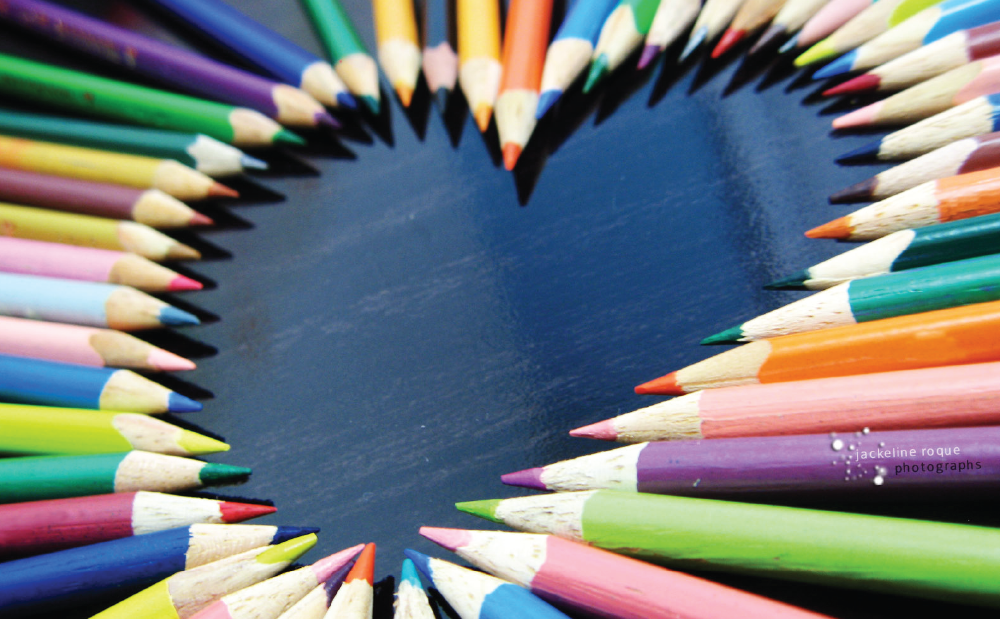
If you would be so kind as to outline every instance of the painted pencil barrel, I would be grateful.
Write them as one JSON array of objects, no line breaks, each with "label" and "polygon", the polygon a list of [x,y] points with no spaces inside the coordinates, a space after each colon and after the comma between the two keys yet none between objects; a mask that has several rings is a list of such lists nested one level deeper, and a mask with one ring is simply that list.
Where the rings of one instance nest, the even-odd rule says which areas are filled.
[{"label": "painted pencil barrel", "polygon": [[554,534],[644,559],[681,567],[730,571],[994,607],[1000,606],[1000,531],[991,528],[714,500],[601,490],[459,504],[459,508],[529,532]]},{"label": "painted pencil barrel", "polygon": [[1000,107],[1000,95],[995,94],[977,98],[906,127],[884,137],[878,144],[875,154],[879,160],[898,160],[912,158],[932,151],[957,140],[992,133],[1000,129],[997,125],[998,111]]},{"label": "painted pencil barrel", "polygon": [[643,443],[503,476],[506,484],[565,492],[603,489],[688,496],[797,495],[812,493],[839,496],[860,494],[887,499],[899,497],[900,493],[943,494],[966,491],[993,490],[1000,486],[1000,427],[965,428],[877,432],[866,431],[788,436]]}]

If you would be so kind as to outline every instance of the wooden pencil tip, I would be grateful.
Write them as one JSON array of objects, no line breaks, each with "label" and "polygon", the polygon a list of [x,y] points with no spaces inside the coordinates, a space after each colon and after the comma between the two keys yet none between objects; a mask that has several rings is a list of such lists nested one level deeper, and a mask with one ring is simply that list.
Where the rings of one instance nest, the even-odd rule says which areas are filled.
[{"label": "wooden pencil tip", "polygon": [[634,390],[636,394],[645,395],[683,395],[686,393],[677,380],[676,371],[638,386]]},{"label": "wooden pencil tip", "polygon": [[476,106],[474,113],[474,117],[477,125],[481,133],[485,133],[488,129],[493,112],[493,108],[488,104],[482,103]]},{"label": "wooden pencil tip", "polygon": [[508,143],[503,146],[503,159],[506,170],[511,171],[513,170],[522,152],[522,148],[518,145],[514,143]]},{"label": "wooden pencil tip", "polygon": [[395,86],[395,90],[403,106],[408,108],[410,105],[412,100],[414,89],[406,85],[400,84]]},{"label": "wooden pencil tip", "polygon": [[167,251],[166,258],[170,260],[199,260],[202,256],[197,250],[187,245],[180,243],[173,243]]},{"label": "wooden pencil tip", "polygon": [[217,182],[215,182],[208,190],[208,195],[214,197],[221,197],[238,198],[239,194],[237,191],[222,184]]},{"label": "wooden pencil tip", "polygon": [[842,217],[807,231],[804,236],[811,238],[847,239],[851,236],[852,230],[847,217]]}]

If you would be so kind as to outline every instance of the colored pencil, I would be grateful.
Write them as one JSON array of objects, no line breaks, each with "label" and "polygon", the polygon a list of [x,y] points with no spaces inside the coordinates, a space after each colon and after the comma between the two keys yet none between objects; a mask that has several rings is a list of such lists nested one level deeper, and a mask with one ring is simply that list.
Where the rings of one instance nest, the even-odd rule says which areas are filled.
[{"label": "colored pencil", "polygon": [[679,57],[679,61],[683,62],[701,46],[715,40],[726,28],[745,0],[706,0],[693,26],[688,40]]},{"label": "colored pencil", "polygon": [[98,122],[59,116],[33,114],[26,112],[0,109],[0,133],[32,139],[175,160],[209,176],[225,176],[239,174],[248,169],[267,169],[267,163],[253,157],[234,147],[206,135]]},{"label": "colored pencil", "polygon": [[907,125],[929,117],[962,104],[985,93],[1000,92],[1000,55],[974,62],[955,69],[876,102],[834,119],[831,126],[836,129],[889,125]]},{"label": "colored pencil", "polygon": [[231,524],[274,513],[277,509],[270,506],[140,491],[134,492],[38,501],[0,505],[0,557],[45,553],[127,537],[143,535],[198,524]]},{"label": "colored pencil", "polygon": [[0,271],[11,273],[126,285],[147,291],[174,292],[203,289],[201,283],[132,253],[14,238],[0,236]]},{"label": "colored pencil", "polygon": [[661,0],[646,37],[644,47],[637,65],[638,69],[642,70],[649,66],[658,55],[682,36],[697,18],[701,8],[701,0]]},{"label": "colored pencil", "polygon": [[192,52],[41,0],[9,0],[0,10],[0,18],[81,53],[90,55],[174,88],[212,100],[224,102],[261,113],[285,125],[313,127],[320,125],[339,126],[316,99],[299,89],[272,81]]},{"label": "colored pencil", "polygon": [[904,89],[966,64],[1000,54],[1000,21],[952,33],[934,42],[900,56],[863,74],[825,91],[824,97],[865,91],[887,91]]},{"label": "colored pencil", "polygon": [[1000,408],[996,403],[1000,363],[982,363],[764,384],[748,385],[700,391],[570,431],[572,436],[631,443],[650,441],[690,439],[711,439],[830,432],[853,432],[865,427],[879,431],[908,430],[936,427],[956,427],[995,424]]},{"label": "colored pencil", "polygon": [[830,35],[877,1],[878,0],[835,0],[828,3],[804,24],[798,35],[786,45],[791,44],[787,49],[783,45],[782,52],[795,48],[809,47]]},{"label": "colored pencil", "polygon": [[879,0],[863,10],[827,37],[810,47],[795,59],[795,66],[802,67],[829,59],[851,50],[871,40],[928,7],[938,4],[943,0]]},{"label": "colored pencil", "polygon": [[872,143],[838,157],[837,162],[854,162],[874,159],[882,161],[909,159],[925,154],[958,140],[988,134],[1000,130],[1000,94],[992,94],[979,97],[891,133]]},{"label": "colored pencil", "polygon": [[536,112],[536,118],[541,119],[545,114],[589,65],[602,27],[617,4],[617,0],[580,0],[571,6],[547,50],[540,86],[540,95]]},{"label": "colored pencil", "polygon": [[601,29],[593,55],[592,62],[583,89],[583,93],[589,93],[601,80],[623,63],[625,59],[642,46],[654,18],[661,0],[619,0],[617,5],[608,17]]},{"label": "colored pencil", "polygon": [[1000,242],[1000,213],[913,229],[901,230],[836,256],[783,279],[767,284],[764,288],[823,290],[847,281],[987,255],[995,252]]},{"label": "colored pencil", "polygon": [[338,570],[325,582],[316,587],[289,609],[280,615],[277,619],[323,619],[333,599],[353,566],[353,559]]},{"label": "colored pencil", "polygon": [[758,54],[763,50],[778,48],[778,42],[782,42],[792,34],[800,30],[805,23],[831,1],[829,0],[789,0],[779,11],[770,24],[748,52],[750,56]]},{"label": "colored pencil", "polygon": [[372,0],[379,61],[385,73],[404,107],[409,107],[421,68],[420,42],[418,36],[412,0]]},{"label": "colored pencil", "polygon": [[353,95],[345,106],[355,108],[357,104],[355,98],[359,98],[372,113],[377,115],[380,111],[380,95],[377,65],[367,50],[349,17],[339,0],[301,0],[329,56],[334,62],[336,73]]},{"label": "colored pencil", "polygon": [[986,362],[1000,359],[1000,344],[994,344],[989,333],[1000,325],[1000,302],[990,302],[899,317],[752,342],[638,386],[634,390],[641,394],[680,395],[701,389],[808,379]]},{"label": "colored pencil", "polygon": [[32,406],[17,404],[0,404],[0,425],[5,433],[0,438],[0,452],[19,455],[77,455],[118,453],[131,450],[141,450],[168,455],[191,456],[227,451],[230,447],[221,441],[184,429],[147,415],[132,413]]},{"label": "colored pencil", "polygon": [[[150,260],[184,260],[201,259],[199,252],[143,224],[81,215],[55,212],[43,209],[24,207],[0,202],[0,230],[4,236],[25,240],[40,241],[105,250],[132,252]],[[164,272],[155,275],[146,269],[153,281],[163,281]],[[53,258],[64,260],[69,257],[63,252],[53,253]],[[81,264],[81,268],[89,265],[89,262]],[[139,275],[145,278],[145,273]]]},{"label": "colored pencil", "polygon": [[711,53],[711,58],[719,58],[743,40],[768,24],[778,13],[785,4],[785,0],[746,0],[734,17],[732,22],[723,34],[721,39]]},{"label": "colored pencil", "polygon": [[226,50],[279,81],[302,89],[324,105],[353,109],[357,104],[332,67],[322,59],[248,17],[238,10],[218,0],[149,0],[202,35],[206,41]]},{"label": "colored pencil", "polygon": [[986,170],[959,175],[928,182],[865,207],[850,214],[809,230],[805,235],[811,238],[830,238],[850,240],[869,240],[879,238],[896,231],[952,221],[993,213],[1000,211],[1000,202],[996,201],[1000,193],[1000,168],[991,168]]},{"label": "colored pencil", "polygon": [[196,316],[165,303],[147,294],[126,286],[6,273],[0,273],[0,315],[35,319],[128,331],[173,326],[196,325],[200,323]]},{"label": "colored pencil", "polygon": [[649,560],[698,569],[715,569],[853,588],[994,607],[1000,605],[1000,583],[993,577],[1000,564],[1000,532],[993,528],[714,500],[601,490],[457,504],[460,510],[530,532],[551,534]]},{"label": "colored pencil", "polygon": [[0,354],[95,367],[120,367],[153,371],[182,371],[195,369],[195,364],[191,361],[119,331],[86,327],[34,320],[0,316]]},{"label": "colored pencil", "polygon": [[255,549],[259,549],[307,534],[307,530],[298,527],[222,524],[197,524],[135,537],[127,537],[43,555],[0,563],[0,608],[6,612],[37,612],[42,609],[77,604],[137,591],[182,570],[189,570]]},{"label": "colored pencil", "polygon": [[953,142],[912,160],[902,163],[871,178],[844,189],[830,196],[830,203],[844,203],[878,201],[907,190],[929,181],[992,168],[1000,166],[1000,133],[996,132]]},{"label": "colored pencil", "polygon": [[31,206],[114,219],[131,220],[153,227],[172,228],[196,225],[210,225],[214,223],[211,219],[193,210],[177,199],[157,189],[138,189],[121,185],[95,182],[5,168],[0,168],[0,200]]},{"label": "colored pencil", "polygon": [[145,126],[204,134],[236,146],[269,146],[276,143],[305,144],[303,139],[280,126],[277,122],[256,111],[111,79],[6,55],[0,55],[0,91],[33,102]]},{"label": "colored pencil", "polygon": [[347,576],[331,602],[325,618],[330,619],[371,619],[373,610],[373,582],[376,547],[375,543],[368,543],[361,552]]},{"label": "colored pencil", "polygon": [[513,170],[536,125],[536,113],[552,10],[552,0],[512,0],[508,10],[503,49],[502,77],[496,103],[497,126],[505,168],[509,171]]},{"label": "colored pencil", "polygon": [[203,174],[174,161],[25,139],[0,135],[0,168],[11,168],[25,171],[97,182],[109,183],[144,189],[158,189],[180,200],[199,200],[211,197],[237,197],[238,193]]},{"label": "colored pencil", "polygon": [[202,410],[201,404],[129,370],[102,368],[13,356],[0,354],[0,400],[6,402],[83,409],[130,412],[152,414],[171,412],[189,412]]},{"label": "colored pencil", "polygon": [[529,590],[541,598],[592,616],[619,619],[644,619],[655,617],[684,619],[775,618],[822,617],[820,615],[716,583],[550,535],[421,527],[420,534],[457,554],[477,567]]},{"label": "colored pencil", "polygon": [[426,4],[424,12],[424,26],[423,30],[425,41],[422,57],[423,72],[429,88],[441,113],[445,110],[448,99],[456,84],[458,76],[458,57],[451,44],[449,34],[449,3],[444,0],[429,0]]},{"label": "colored pencil", "polygon": [[947,0],[938,5],[928,8],[872,40],[845,54],[814,73],[813,79],[825,79],[846,73],[875,67],[955,32],[995,21],[1000,18],[1000,3],[995,0]]},{"label": "colored pencil", "polygon": [[1000,299],[1000,254],[993,254],[888,274],[875,278],[864,278],[842,283],[761,315],[703,340],[701,344],[715,344],[744,342],[853,324]]},{"label": "colored pencil", "polygon": [[230,593],[194,615],[197,619],[274,619],[287,610],[318,586],[328,580],[340,569],[352,561],[361,551],[364,546],[360,544],[325,557],[306,567],[273,577],[246,588]]},{"label": "colored pencil", "polygon": [[[895,490],[924,497],[955,491],[992,491],[997,487],[1000,462],[995,446],[1000,438],[1000,427],[982,427],[878,432],[862,431],[840,437],[829,433],[794,436],[772,436],[694,441],[641,443],[502,476],[507,485],[561,492],[604,489],[662,494],[715,497],[767,494],[862,496],[890,498]],[[947,445],[950,456],[937,455],[934,448],[913,473],[886,457],[885,453],[918,453],[935,445]]]},{"label": "colored pencil", "polygon": [[432,583],[461,619],[568,619],[566,615],[524,588],[489,575],[466,568],[407,549],[404,553]]},{"label": "colored pencil", "polygon": [[499,0],[456,0],[457,33],[459,60],[459,83],[478,127],[481,132],[485,132],[489,126],[500,85],[502,75]]},{"label": "colored pencil", "polygon": [[226,595],[258,583],[277,574],[313,547],[318,539],[313,532],[273,546],[251,550],[191,569],[176,573],[94,616],[93,619],[151,619],[167,617],[187,619]]},{"label": "colored pencil", "polygon": [[252,471],[247,468],[139,451],[122,453],[74,456],[50,456],[7,458],[0,459],[0,502],[9,503],[145,490],[164,492],[176,492],[195,489],[207,485],[235,483],[248,477]]},{"label": "colored pencil", "polygon": [[394,619],[434,619],[435,615],[429,604],[426,593],[421,582],[414,563],[407,557],[403,562],[400,581],[396,591],[394,603]]}]

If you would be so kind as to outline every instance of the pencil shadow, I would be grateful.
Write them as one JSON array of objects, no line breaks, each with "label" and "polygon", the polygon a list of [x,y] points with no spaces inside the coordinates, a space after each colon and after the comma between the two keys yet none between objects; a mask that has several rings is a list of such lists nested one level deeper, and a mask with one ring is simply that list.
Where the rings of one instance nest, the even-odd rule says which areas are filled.
[{"label": "pencil shadow", "polygon": [[521,155],[513,171],[513,175],[519,203],[521,207],[526,207],[535,188],[548,157],[546,145],[548,136],[546,127],[537,125],[535,131]]},{"label": "pencil shadow", "polygon": [[552,109],[539,122],[539,126],[547,137],[547,149],[550,155],[558,151],[572,134],[576,132],[591,115],[595,113],[600,102],[600,97],[598,93],[583,94],[582,89],[583,81],[582,77],[572,84],[563,94]]},{"label": "pencil shadow", "polygon": [[[387,95],[385,89],[380,87],[380,98],[381,102],[379,114],[377,115],[372,114],[369,109],[362,109],[361,114],[366,124],[373,134],[377,137],[384,143],[391,148],[395,146],[394,138],[392,130],[392,114],[393,100]],[[395,98],[395,93],[392,93],[391,97]]]},{"label": "pencil shadow", "polygon": [[463,133],[469,113],[468,105],[463,95],[459,92],[459,88],[456,86],[455,90],[452,92],[442,113],[442,119],[449,138],[452,148],[457,149],[460,144]]},{"label": "pencil shadow", "polygon": [[337,110],[330,113],[341,123],[340,129],[336,130],[338,136],[349,141],[369,145],[374,144],[374,138],[365,130],[366,122],[363,113],[359,110]]},{"label": "pencil shadow", "polygon": [[428,598],[435,613],[438,619],[460,619],[458,615],[447,601],[436,588],[430,586],[427,590]]},{"label": "pencil shadow", "polygon": [[[799,68],[794,65],[794,59],[792,54],[786,54],[789,58],[788,61],[791,65],[790,71],[799,71],[798,75],[785,87],[784,92],[787,94],[809,87],[816,82],[812,78],[813,71],[808,68]],[[809,103],[804,100],[803,103]]]},{"label": "pencil shadow", "polygon": [[196,316],[203,325],[219,322],[220,318],[219,316],[171,294],[159,294],[153,295],[178,308],[188,312]]},{"label": "pencil shadow", "polygon": [[226,202],[226,206],[248,206],[252,204],[269,203],[278,203],[283,202],[287,199],[285,195],[269,188],[249,177],[243,175],[223,179],[226,185],[239,192],[239,198],[234,200],[230,200]]},{"label": "pencil shadow", "polygon": [[680,37],[665,49],[656,63],[660,65],[660,71],[653,85],[648,102],[647,107],[652,108],[659,104],[679,81],[689,73],[695,64],[691,59],[686,59],[684,63],[679,62],[679,56],[686,41],[686,37]]},{"label": "pencil shadow", "polygon": [[736,52],[728,53],[722,58],[718,59],[712,59],[709,54],[708,46],[704,46],[700,52],[704,58],[688,90],[689,95],[694,94],[736,60],[737,56]]},{"label": "pencil shadow", "polygon": [[425,141],[432,103],[432,98],[422,73],[421,74],[411,99],[410,106],[402,108],[404,115],[420,142]]},{"label": "pencil shadow", "polygon": [[372,619],[393,619],[394,612],[393,605],[395,586],[395,577],[391,575],[373,584],[373,598]]},{"label": "pencil shadow", "polygon": [[878,95],[865,94],[859,95],[836,98],[827,97],[828,104],[819,110],[818,115],[822,116],[845,113],[868,105],[880,99]]},{"label": "pencil shadow", "polygon": [[200,359],[212,357],[218,355],[218,348],[201,342],[176,331],[168,329],[159,329],[137,333],[137,337],[150,344],[164,349],[189,359]]},{"label": "pencil shadow", "polygon": [[243,230],[249,230],[255,228],[253,223],[235,215],[225,206],[214,202],[206,201],[197,204],[195,208],[198,211],[212,219],[214,223],[210,226],[203,226],[196,228],[200,231]]},{"label": "pencil shadow", "polygon": [[[315,177],[320,175],[320,171],[307,162],[283,148],[272,148],[264,150],[255,151],[251,154],[256,158],[263,160],[269,167],[265,170],[248,170],[254,177],[297,176]],[[303,151],[311,150],[315,137],[310,134],[307,146],[296,149]]]},{"label": "pencil shadow", "polygon": [[641,51],[641,47],[627,57],[620,67],[605,79],[605,83],[602,85],[595,120],[595,126],[599,126],[616,111],[624,103],[648,82],[653,72],[653,66],[648,66],[640,71],[636,68]]},{"label": "pencil shadow", "polygon": [[485,132],[480,133],[483,142],[494,168],[500,168],[503,164],[502,151],[500,147],[498,132],[496,127],[495,118],[493,118],[490,123]]},{"label": "pencil shadow", "polygon": [[[307,145],[296,147],[296,155],[307,155],[318,158],[341,160],[355,160],[357,157],[355,153],[344,145],[341,139],[343,131],[327,129],[325,130],[318,130],[309,134]],[[299,159],[299,163],[315,170],[310,164],[305,164]],[[317,170],[315,176],[320,175]],[[368,140],[369,144],[374,142]],[[368,135],[362,132],[363,135]]]},{"label": "pencil shadow", "polygon": [[741,58],[740,63],[723,92],[721,96],[726,97],[738,91],[765,72],[775,60],[771,55],[763,53],[751,56],[744,54],[744,51],[750,49],[755,41],[756,37],[742,41],[735,49],[728,51]]},{"label": "pencil shadow", "polygon": [[754,89],[758,93],[763,92],[788,79],[795,75],[798,69],[794,64],[794,58],[789,54],[777,54],[772,57],[772,62],[760,81]]},{"label": "pencil shadow", "polygon": [[[153,381],[156,382],[169,389],[194,400],[205,400],[214,399],[214,393],[206,389],[184,380],[173,374],[156,373],[138,372]],[[198,432],[212,436],[207,432],[199,429]]]},{"label": "pencil shadow", "polygon": [[158,416],[158,418],[187,430],[191,431],[225,442],[224,437],[190,421],[194,416],[187,414],[177,414],[172,413]]},{"label": "pencil shadow", "polygon": [[[222,501],[229,501],[257,505],[261,505],[275,507],[274,501],[269,499],[261,499],[257,497],[243,496],[224,495],[214,492],[208,488],[204,490],[192,491],[182,493],[186,496]],[[237,481],[226,485],[233,486],[244,483],[249,479],[249,475]],[[213,485],[212,488],[218,487],[218,485]]]},{"label": "pencil shadow", "polygon": [[183,229],[181,230],[170,230],[170,236],[183,243],[197,250],[201,255],[203,260],[228,260],[233,258],[232,253],[214,244],[207,241],[191,230]]}]

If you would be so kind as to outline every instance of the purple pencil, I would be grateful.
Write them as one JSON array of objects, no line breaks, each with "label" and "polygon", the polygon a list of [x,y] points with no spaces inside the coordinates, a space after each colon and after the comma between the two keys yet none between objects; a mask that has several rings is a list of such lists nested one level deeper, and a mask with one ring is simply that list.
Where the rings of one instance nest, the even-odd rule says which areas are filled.
[{"label": "purple pencil", "polygon": [[339,126],[318,101],[301,89],[275,82],[197,54],[40,0],[4,0],[0,5],[0,18],[65,45],[185,91],[211,99],[249,108],[262,113],[285,125],[298,126]]},{"label": "purple pencil", "polygon": [[759,493],[884,493],[888,491],[975,490],[1000,488],[1000,426],[944,429],[759,437],[642,443],[501,476],[505,484],[544,490],[569,491],[601,489],[695,496],[744,495]]}]

